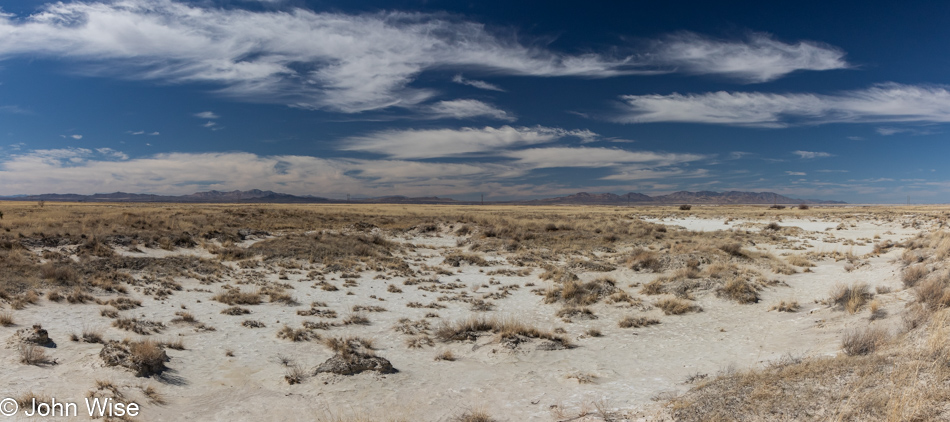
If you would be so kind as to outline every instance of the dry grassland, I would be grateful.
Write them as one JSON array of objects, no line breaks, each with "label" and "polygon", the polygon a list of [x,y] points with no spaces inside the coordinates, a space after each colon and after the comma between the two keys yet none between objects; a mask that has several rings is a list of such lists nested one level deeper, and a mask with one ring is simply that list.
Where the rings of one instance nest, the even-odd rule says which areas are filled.
[{"label": "dry grassland", "polygon": [[[12,354],[1,363],[12,370],[0,380],[27,379],[7,385],[11,397],[107,394],[139,400],[150,420],[168,420],[205,402],[223,408],[241,401],[223,394],[233,379],[287,405],[300,405],[290,397],[332,397],[334,401],[312,408],[319,420],[741,420],[933,420],[950,418],[945,404],[950,395],[950,235],[947,210],[936,207],[817,207],[775,210],[760,206],[569,207],[360,205],[227,205],[34,203],[2,202],[0,226],[0,332]],[[761,351],[763,347],[729,335],[737,330],[746,338],[767,337],[784,323],[800,324],[788,335],[816,334],[793,342],[824,351],[833,337],[838,354],[814,353],[768,361],[742,360],[741,367],[710,376],[697,372],[674,383],[670,393],[637,386],[654,401],[621,397],[638,365],[661,372],[665,359],[689,362],[713,342]],[[401,395],[381,386],[371,415],[350,412],[360,404],[346,402],[347,390],[369,391],[392,380],[411,386]],[[481,391],[505,383],[499,396],[440,392],[426,401],[426,382],[440,382],[438,389],[451,392],[454,376],[461,391]],[[412,399],[425,401],[402,417],[395,407]],[[68,383],[46,381],[57,371],[70,371]],[[774,349],[783,341],[771,340],[768,357],[799,351]],[[518,397],[520,381],[537,397]],[[749,322],[723,328],[737,314]],[[570,392],[588,391],[600,396],[584,398]],[[113,373],[114,384],[93,377]],[[205,405],[203,418],[219,415]],[[650,350],[647,338],[664,351]],[[708,373],[711,363],[694,366]],[[524,407],[515,411],[503,399]]]}]

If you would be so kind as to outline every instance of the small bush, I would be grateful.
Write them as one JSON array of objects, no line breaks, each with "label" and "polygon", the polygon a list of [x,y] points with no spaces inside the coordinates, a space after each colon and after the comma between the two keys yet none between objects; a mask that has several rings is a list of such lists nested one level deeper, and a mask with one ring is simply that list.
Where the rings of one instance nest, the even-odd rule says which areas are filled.
[{"label": "small bush", "polygon": [[835,306],[847,310],[850,314],[854,314],[864,306],[873,296],[867,284],[863,283],[857,283],[850,286],[840,284],[834,287],[832,291],[830,300]]},{"label": "small bush", "polygon": [[879,327],[867,327],[862,329],[856,329],[848,332],[842,340],[842,346],[845,353],[851,356],[862,355],[866,355],[874,352],[878,347],[886,342],[888,338],[887,331]]},{"label": "small bush", "polygon": [[11,313],[7,312],[3,312],[5,313],[0,313],[0,325],[7,327],[15,325],[14,319]]},{"label": "small bush", "polygon": [[232,306],[221,311],[221,314],[236,316],[250,314],[251,312],[250,310],[242,307],[236,306]]},{"label": "small bush", "polygon": [[229,289],[218,294],[211,299],[229,305],[256,305],[262,303],[261,293],[257,292],[243,292],[239,289]]},{"label": "small bush", "polygon": [[453,352],[450,350],[444,350],[437,354],[434,360],[439,361],[454,361],[457,359]]},{"label": "small bush", "polygon": [[[618,326],[621,328],[638,328],[653,325],[659,324],[661,322],[654,318],[645,317],[641,316],[637,317],[630,316],[626,316],[618,322]],[[599,334],[599,330],[597,333]]]},{"label": "small bush", "polygon": [[928,270],[926,264],[917,264],[906,267],[903,271],[902,276],[902,281],[906,287],[913,287],[923,278],[928,274]]},{"label": "small bush", "polygon": [[21,363],[38,366],[44,365],[55,364],[55,362],[48,357],[42,347],[31,344],[21,344],[18,349]]},{"label": "small bush", "polygon": [[717,290],[717,295],[724,296],[741,304],[757,303],[759,300],[759,295],[756,286],[744,279],[740,278],[734,278],[729,280],[726,284]]},{"label": "small bush", "polygon": [[655,307],[662,309],[666,315],[678,315],[690,312],[697,312],[702,311],[702,308],[693,304],[686,300],[678,298],[665,298],[667,299],[662,299],[654,303]]},{"label": "small bush", "polygon": [[777,304],[770,307],[769,311],[775,310],[781,312],[797,312],[800,308],[800,304],[796,301],[786,301],[782,300]]},{"label": "small bush", "polygon": [[692,209],[691,205],[685,204],[679,206],[679,210],[686,211],[688,211]]}]

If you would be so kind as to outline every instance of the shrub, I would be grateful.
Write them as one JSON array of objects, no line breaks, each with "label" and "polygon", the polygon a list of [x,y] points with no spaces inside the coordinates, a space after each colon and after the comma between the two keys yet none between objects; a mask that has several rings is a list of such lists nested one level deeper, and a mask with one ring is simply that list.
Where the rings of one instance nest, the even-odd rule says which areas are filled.
[{"label": "shrub", "polygon": [[832,291],[830,300],[836,306],[847,310],[850,314],[854,314],[863,307],[866,302],[870,300],[873,296],[867,284],[863,283],[857,283],[850,286],[840,284],[834,287]]},{"label": "shrub", "polygon": [[887,331],[879,327],[868,327],[861,329],[855,329],[847,333],[842,341],[842,346],[846,354],[850,356],[865,355],[872,353],[881,345],[887,341],[888,335]]},{"label": "shrub", "polygon": [[211,299],[229,305],[256,305],[262,303],[261,293],[257,292],[242,292],[240,289],[232,288],[218,294]]},{"label": "shrub", "polygon": [[781,312],[797,312],[800,308],[800,304],[796,301],[786,301],[782,300],[777,304],[770,307],[769,311],[775,310]]},{"label": "shrub", "polygon": [[[618,326],[621,328],[638,328],[653,325],[659,324],[661,322],[654,318],[645,317],[641,316],[637,317],[630,316],[626,316],[618,322]],[[599,337],[599,331],[597,331],[598,335]]]},{"label": "shrub", "polygon": [[744,279],[740,278],[734,278],[729,280],[726,284],[717,290],[717,295],[724,296],[741,304],[756,303],[759,301],[759,295],[756,286]]},{"label": "shrub", "polygon": [[679,210],[686,211],[687,211],[691,210],[691,205],[685,204],[679,206]]},{"label": "shrub", "polygon": [[7,327],[15,325],[15,323],[12,314],[8,312],[3,312],[5,313],[0,313],[0,325]]},{"label": "shrub", "polygon": [[702,311],[702,308],[693,304],[686,300],[678,298],[665,298],[654,303],[655,306],[663,310],[666,315],[678,315],[690,312],[698,312]]},{"label": "shrub", "polygon": [[913,287],[924,277],[928,274],[928,270],[926,264],[917,264],[906,267],[903,271],[902,276],[902,281],[906,287]]}]

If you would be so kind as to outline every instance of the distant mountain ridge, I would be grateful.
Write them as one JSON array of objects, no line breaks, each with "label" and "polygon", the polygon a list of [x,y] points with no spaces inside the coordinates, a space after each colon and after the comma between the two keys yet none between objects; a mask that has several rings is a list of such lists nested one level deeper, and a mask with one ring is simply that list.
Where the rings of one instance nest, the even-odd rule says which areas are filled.
[{"label": "distant mountain ridge", "polygon": [[779,204],[786,205],[809,204],[846,204],[841,201],[790,198],[773,192],[748,192],[734,191],[724,192],[702,191],[698,192],[680,191],[666,195],[650,196],[633,192],[622,195],[608,193],[594,194],[583,192],[567,196],[520,202],[527,204],[587,204],[610,205],[639,204]]},{"label": "distant mountain ridge", "polygon": [[[105,202],[159,202],[182,203],[346,203],[411,204],[479,204],[479,201],[458,201],[450,198],[391,196],[373,198],[355,199],[347,201],[308,195],[300,196],[256,189],[244,191],[239,190],[224,192],[215,190],[178,196],[174,196],[118,192],[105,194],[82,195],[78,194],[47,194],[0,197],[4,200],[19,201]],[[779,204],[786,205],[809,204],[846,204],[840,201],[789,198],[772,192],[746,192],[736,191],[722,192],[704,191],[696,192],[680,191],[665,195],[653,196],[632,192],[621,195],[610,193],[593,193],[582,192],[566,196],[523,201],[490,201],[485,204],[564,205],[631,205],[636,204],[649,205],[672,204]]]}]

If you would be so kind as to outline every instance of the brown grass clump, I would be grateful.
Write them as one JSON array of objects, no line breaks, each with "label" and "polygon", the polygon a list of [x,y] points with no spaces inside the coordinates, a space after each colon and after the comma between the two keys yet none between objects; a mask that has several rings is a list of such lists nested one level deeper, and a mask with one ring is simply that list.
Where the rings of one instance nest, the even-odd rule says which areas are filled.
[{"label": "brown grass clump", "polygon": [[717,289],[717,295],[723,296],[742,304],[756,303],[759,301],[758,286],[757,286],[746,280],[741,278],[733,278],[728,280],[725,285]]},{"label": "brown grass clump", "polygon": [[236,316],[250,314],[251,312],[249,309],[237,306],[232,306],[221,311],[221,314]]},{"label": "brown grass clump", "polygon": [[636,317],[627,315],[617,323],[620,328],[638,328],[653,325],[659,324],[661,322],[654,318],[652,318],[641,316]]},{"label": "brown grass clump", "polygon": [[788,264],[799,267],[806,268],[814,267],[816,265],[809,260],[809,259],[802,255],[789,255],[786,259]]},{"label": "brown grass clump", "polygon": [[465,412],[461,415],[453,419],[454,422],[495,422],[495,420],[486,412],[477,408],[476,410],[470,410]]},{"label": "brown grass clump", "polygon": [[581,306],[590,305],[596,303],[602,299],[616,291],[615,282],[612,278],[604,277],[587,283],[582,283],[572,280],[560,284],[547,291],[545,299],[545,303],[554,303],[560,301],[568,305]]},{"label": "brown grass clump", "polygon": [[513,319],[483,318],[470,318],[452,323],[443,323],[435,330],[435,337],[443,342],[475,340],[481,333],[488,332],[494,333],[502,340],[518,336],[548,340],[567,346],[571,344],[567,338],[529,326]]},{"label": "brown grass clump", "polygon": [[455,267],[460,267],[463,263],[467,263],[468,265],[483,266],[490,266],[489,262],[480,256],[475,254],[461,253],[452,253],[444,258],[443,264]]},{"label": "brown grass clump", "polygon": [[141,335],[148,335],[154,333],[159,333],[164,330],[165,326],[159,322],[145,320],[141,320],[134,318],[120,318],[113,321],[113,326],[124,330],[134,332]]},{"label": "brown grass clump", "polygon": [[39,366],[55,364],[57,362],[48,357],[42,347],[32,344],[19,344],[18,351],[21,363],[29,365]]},{"label": "brown grass clump", "polygon": [[663,264],[658,257],[658,255],[654,252],[640,248],[637,248],[632,251],[631,256],[627,259],[626,263],[632,270],[642,271],[644,270],[656,273],[663,271]]},{"label": "brown grass clump", "polygon": [[858,312],[873,296],[867,284],[863,283],[857,283],[850,286],[839,284],[832,289],[830,301],[837,307],[845,309],[851,314]]},{"label": "brown grass clump", "polygon": [[309,341],[315,338],[319,339],[319,336],[313,333],[306,329],[294,329],[287,325],[285,325],[282,329],[278,331],[277,336],[278,338],[290,340],[294,342]]},{"label": "brown grass clump", "polygon": [[0,326],[8,327],[11,326],[15,325],[14,319],[11,313],[7,312],[3,312],[5,313],[0,313]]},{"label": "brown grass clump", "polygon": [[791,300],[787,301],[783,300],[776,304],[770,307],[769,311],[773,311],[773,310],[781,312],[797,312],[800,308],[799,302]]},{"label": "brown grass clump", "polygon": [[703,309],[697,305],[695,305],[686,300],[673,297],[675,298],[668,298],[662,299],[654,303],[654,306],[663,310],[666,315],[678,315],[690,312],[699,312]]},{"label": "brown grass clump", "polygon": [[887,341],[889,336],[885,329],[878,327],[866,327],[862,329],[855,329],[847,333],[842,340],[842,348],[848,356],[865,355],[872,353],[881,345]]},{"label": "brown grass clump", "polygon": [[453,361],[457,360],[457,358],[451,350],[444,350],[440,352],[439,352],[434,359],[434,360],[439,361]]},{"label": "brown grass clump", "polygon": [[904,268],[901,278],[906,287],[913,287],[930,272],[925,264],[916,264]]},{"label": "brown grass clump", "polygon": [[934,277],[917,284],[914,291],[917,301],[927,305],[929,309],[934,310],[950,306],[950,279],[946,277]]},{"label": "brown grass clump", "polygon": [[256,305],[262,303],[261,292],[243,292],[239,289],[235,288],[230,288],[214,296],[212,299],[216,301],[230,305]]}]

